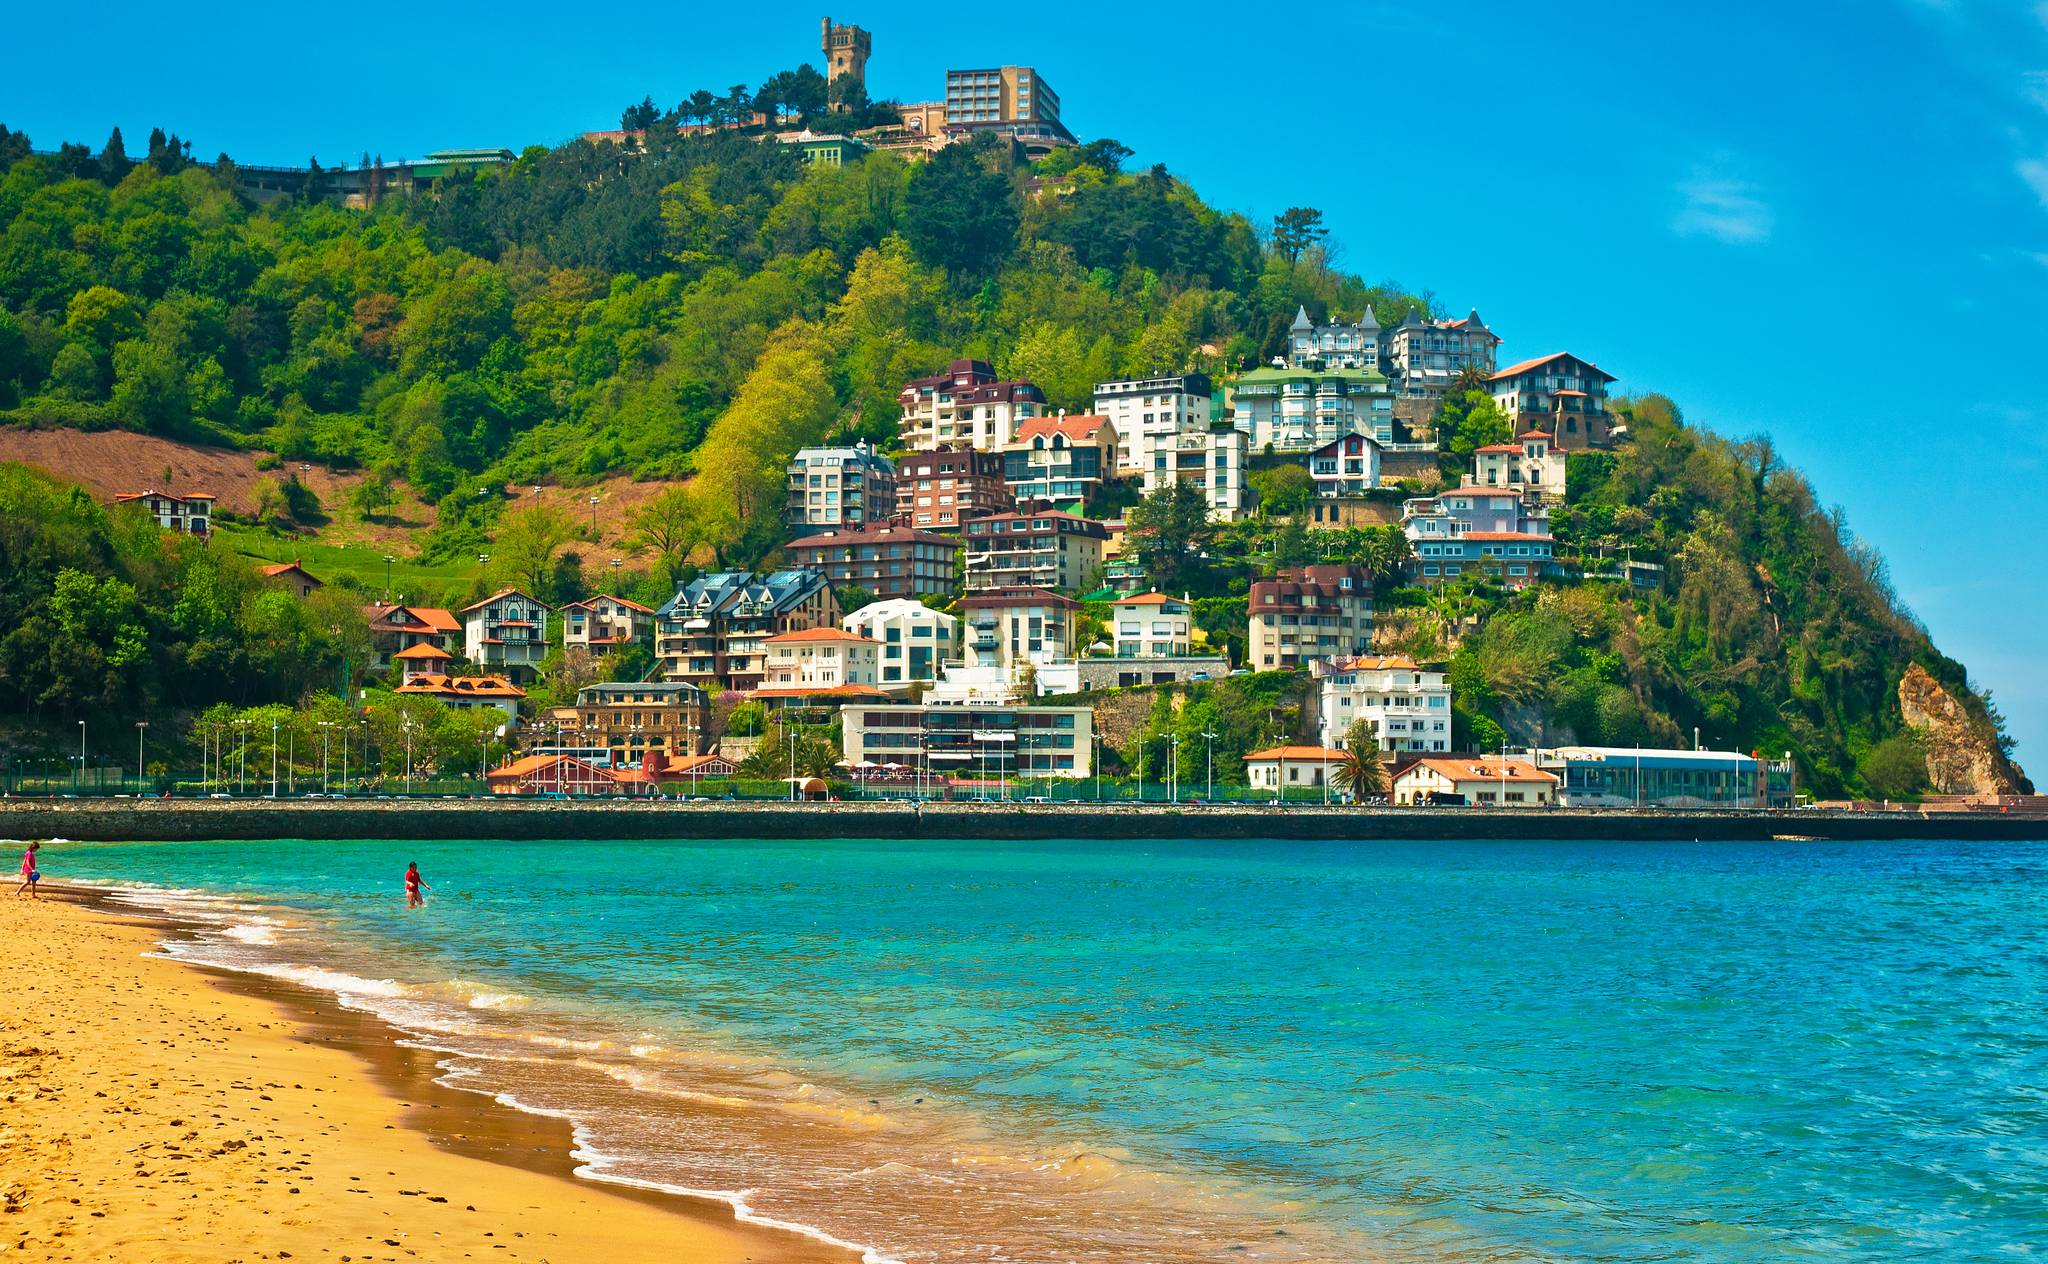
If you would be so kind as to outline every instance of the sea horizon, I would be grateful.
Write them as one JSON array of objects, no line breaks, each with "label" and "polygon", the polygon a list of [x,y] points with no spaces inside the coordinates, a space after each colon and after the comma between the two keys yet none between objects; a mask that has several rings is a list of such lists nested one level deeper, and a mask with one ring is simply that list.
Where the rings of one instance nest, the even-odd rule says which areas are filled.
[{"label": "sea horizon", "polygon": [[[859,1247],[873,1260],[1093,1259],[1684,1260],[1991,1258],[2048,1233],[2048,1158],[2024,1140],[2048,1129],[2038,1090],[2048,1027],[2026,998],[2039,995],[2047,843],[963,842],[833,839],[802,842],[64,844],[48,853],[53,876],[115,889],[122,903],[179,921],[168,956],[292,982],[374,1015],[441,1060],[444,1083],[572,1122],[583,1175],[728,1202],[744,1218]],[[397,875],[416,858],[434,887],[426,910],[403,910]]]}]

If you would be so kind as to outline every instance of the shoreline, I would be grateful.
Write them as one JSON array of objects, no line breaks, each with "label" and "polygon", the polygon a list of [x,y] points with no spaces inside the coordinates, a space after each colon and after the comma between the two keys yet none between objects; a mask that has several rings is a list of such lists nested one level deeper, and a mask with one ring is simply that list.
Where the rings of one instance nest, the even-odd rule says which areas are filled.
[{"label": "shoreline", "polygon": [[729,1202],[580,1176],[571,1124],[440,1083],[436,1052],[404,1046],[399,1029],[316,991],[279,980],[151,955],[179,921],[106,905],[106,890],[46,884],[42,901],[9,898],[0,926],[20,946],[1,1008],[0,1082],[9,1110],[0,1120],[0,1148],[18,1157],[0,1182],[8,1247],[54,1260],[280,1258],[371,1260],[457,1257],[592,1262],[667,1256],[714,1264],[858,1264],[864,1253],[809,1231],[746,1222]]},{"label": "shoreline", "polygon": [[1206,806],[986,803],[954,802],[917,805],[888,801],[827,803],[540,800],[308,800],[0,799],[0,838],[59,837],[84,841],[391,838],[588,840],[668,838],[809,839],[819,837],[1016,841],[1085,837],[1101,839],[1347,840],[1812,841],[2022,841],[2048,838],[2048,815],[1993,812],[1428,808],[1210,805]]}]

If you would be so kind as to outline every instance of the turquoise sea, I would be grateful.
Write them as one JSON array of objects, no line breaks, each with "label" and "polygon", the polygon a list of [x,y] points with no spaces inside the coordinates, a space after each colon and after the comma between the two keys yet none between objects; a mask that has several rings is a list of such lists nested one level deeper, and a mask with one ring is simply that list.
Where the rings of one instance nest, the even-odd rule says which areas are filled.
[{"label": "turquoise sea", "polygon": [[[137,887],[126,899],[199,921],[170,951],[331,991],[442,1052],[449,1082],[572,1119],[588,1175],[696,1191],[901,1261],[1941,1261],[2018,1260],[2048,1254],[2048,843],[2033,844],[1040,843],[734,842],[64,844],[44,850],[45,875]],[[425,911],[403,909],[400,874],[416,858],[434,891]]]}]

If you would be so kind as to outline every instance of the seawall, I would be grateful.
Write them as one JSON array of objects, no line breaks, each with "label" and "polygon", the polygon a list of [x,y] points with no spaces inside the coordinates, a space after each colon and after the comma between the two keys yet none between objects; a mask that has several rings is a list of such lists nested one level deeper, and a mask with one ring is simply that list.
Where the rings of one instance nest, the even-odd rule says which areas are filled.
[{"label": "seawall", "polygon": [[1024,840],[1045,838],[1412,839],[1756,840],[1777,837],[1852,840],[1923,839],[2007,841],[2048,839],[2048,817],[1964,812],[1676,811],[1206,806],[1196,807],[942,803],[711,803],[584,801],[313,801],[16,800],[0,802],[0,838],[62,838],[84,841],[403,838],[472,839],[816,838],[820,837]]}]

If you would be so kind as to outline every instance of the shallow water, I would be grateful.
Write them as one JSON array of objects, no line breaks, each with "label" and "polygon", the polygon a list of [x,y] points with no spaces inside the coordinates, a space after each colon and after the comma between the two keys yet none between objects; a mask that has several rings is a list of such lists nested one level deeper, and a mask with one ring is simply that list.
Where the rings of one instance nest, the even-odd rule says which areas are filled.
[{"label": "shallow water", "polygon": [[[94,844],[45,849],[47,876],[169,887],[138,898],[203,916],[213,926],[176,953],[295,979],[383,1015],[444,1055],[451,1082],[572,1119],[591,1174],[700,1191],[904,1261],[1503,1260],[1684,1261],[2012,1259],[2048,1248],[2048,844],[958,843],[829,840],[814,842]],[[414,858],[435,888],[427,911],[405,912],[398,877]]]}]

